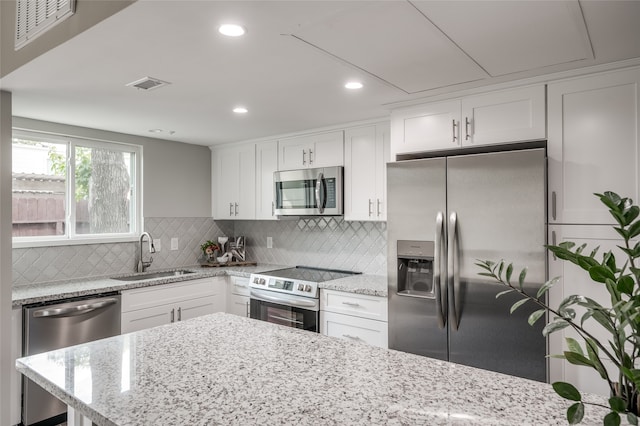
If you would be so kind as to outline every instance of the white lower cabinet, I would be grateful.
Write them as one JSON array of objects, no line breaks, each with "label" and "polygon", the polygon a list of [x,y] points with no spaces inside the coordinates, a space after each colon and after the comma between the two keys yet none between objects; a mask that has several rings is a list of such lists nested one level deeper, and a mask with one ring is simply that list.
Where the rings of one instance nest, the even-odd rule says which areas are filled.
[{"label": "white lower cabinet", "polygon": [[341,338],[384,348],[388,348],[388,317],[387,298],[374,296],[322,289],[320,297],[321,308],[320,315],[320,332],[324,335]]},{"label": "white lower cabinet", "polygon": [[214,277],[130,290],[122,291],[122,304],[121,333],[127,333],[188,319],[216,312],[224,312],[226,305],[226,279],[222,277]]},{"label": "white lower cabinet", "polygon": [[9,418],[11,426],[21,424],[21,398],[22,394],[21,375],[14,367],[16,359],[22,356],[22,308],[12,308],[11,325],[11,362],[12,370],[10,375],[9,408]]},{"label": "white lower cabinet", "polygon": [[[549,291],[549,303],[551,308],[557,308],[563,299],[571,295],[581,295],[591,298],[606,307],[611,307],[610,297],[603,284],[592,281],[587,272],[570,262],[558,259],[549,253],[549,278],[561,277],[560,281]],[[609,226],[553,225],[549,227],[549,242],[556,245],[566,241],[574,242],[578,246],[586,244],[583,253],[588,254],[596,247],[600,247],[595,260],[601,261],[603,254],[610,250],[615,254],[617,265],[623,265],[625,261],[624,254],[616,247],[624,244],[618,234]],[[573,365],[562,359],[550,358],[550,382],[563,381],[571,383],[581,391],[608,396],[609,390],[605,382],[593,368]],[[565,337],[571,337],[583,343],[582,339],[572,330],[568,328],[554,333],[549,336],[549,355],[561,354],[566,348]],[[590,319],[585,322],[585,328],[601,342],[609,341],[608,334],[594,319]],[[576,310],[578,322],[585,311],[577,306]],[[613,367],[610,362],[604,361],[606,367]],[[616,369],[611,368],[609,373],[613,373]]]},{"label": "white lower cabinet", "polygon": [[227,282],[227,295],[226,312],[232,314],[240,316],[249,317],[249,278],[241,277],[229,276]]}]

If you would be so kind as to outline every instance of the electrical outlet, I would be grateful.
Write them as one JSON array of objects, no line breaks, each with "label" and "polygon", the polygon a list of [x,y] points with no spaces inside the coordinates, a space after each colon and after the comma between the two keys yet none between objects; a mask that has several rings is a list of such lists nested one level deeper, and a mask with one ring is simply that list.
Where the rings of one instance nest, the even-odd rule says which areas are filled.
[{"label": "electrical outlet", "polygon": [[272,237],[267,237],[267,248],[273,248],[273,241]]},{"label": "electrical outlet", "polygon": [[174,238],[176,237],[172,238],[171,239],[171,250],[173,251],[178,250],[179,245],[179,241],[178,238]]},{"label": "electrical outlet", "polygon": [[161,252],[162,244],[162,242],[160,238],[153,240],[153,244],[156,252]]}]

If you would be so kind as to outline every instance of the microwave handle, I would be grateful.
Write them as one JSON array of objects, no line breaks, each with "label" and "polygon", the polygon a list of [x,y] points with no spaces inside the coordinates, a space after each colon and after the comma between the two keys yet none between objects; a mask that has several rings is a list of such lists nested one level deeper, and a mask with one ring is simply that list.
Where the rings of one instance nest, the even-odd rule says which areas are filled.
[{"label": "microwave handle", "polygon": [[324,187],[325,183],[324,180],[324,176],[322,172],[320,172],[317,177],[315,191],[316,204],[318,207],[319,213],[324,213],[325,196],[326,190]]}]

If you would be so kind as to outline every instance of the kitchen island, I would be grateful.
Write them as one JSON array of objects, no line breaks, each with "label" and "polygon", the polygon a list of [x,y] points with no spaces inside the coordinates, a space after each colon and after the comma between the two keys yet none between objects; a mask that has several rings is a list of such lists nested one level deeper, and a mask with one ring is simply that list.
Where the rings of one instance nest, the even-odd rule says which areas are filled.
[{"label": "kitchen island", "polygon": [[[567,425],[564,413],[569,403],[556,395],[550,385],[395,351],[358,344],[233,315],[218,313],[185,321],[19,359],[16,364],[18,370],[98,425],[242,425],[259,424],[298,425],[447,425],[456,424],[519,425]],[[588,405],[583,424],[601,424],[603,410]],[[603,402],[602,398],[591,396],[592,401]]]}]

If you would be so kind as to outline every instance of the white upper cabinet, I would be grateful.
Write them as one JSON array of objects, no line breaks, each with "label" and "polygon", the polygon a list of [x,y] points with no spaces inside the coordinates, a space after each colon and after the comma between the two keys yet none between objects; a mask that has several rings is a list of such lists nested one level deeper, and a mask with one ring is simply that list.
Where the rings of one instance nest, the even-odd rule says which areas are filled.
[{"label": "white upper cabinet", "polygon": [[216,149],[212,152],[213,180],[213,219],[255,219],[256,168],[255,161],[255,144],[249,144],[236,147],[228,147]]},{"label": "white upper cabinet", "polygon": [[463,147],[546,139],[545,90],[543,85],[535,86],[498,91],[452,100],[432,103],[395,110],[391,113],[391,157],[394,162],[396,154],[405,154],[452,149]]},{"label": "white upper cabinet", "polygon": [[460,147],[459,131],[460,115],[460,100],[437,102],[410,108],[392,111],[391,116],[391,153],[394,160],[396,154],[448,149]]},{"label": "white upper cabinet", "polygon": [[389,160],[389,136],[390,132],[388,122],[345,130],[345,154],[344,187],[345,206],[344,219],[356,221],[386,221],[386,164]]},{"label": "white upper cabinet", "polygon": [[462,99],[461,142],[463,146],[469,146],[495,144],[531,140],[541,140],[546,138],[545,86],[536,86],[514,89],[467,97]]},{"label": "white upper cabinet", "polygon": [[630,69],[552,83],[548,87],[548,112],[549,132],[548,145],[549,167],[549,223],[584,224],[613,224],[611,217],[593,193],[613,191],[624,197],[629,197],[636,201],[639,199],[639,164],[638,123],[640,119],[639,102],[640,69]]},{"label": "white upper cabinet", "polygon": [[273,173],[278,170],[278,141],[269,141],[267,142],[260,142],[256,144],[256,180],[255,184],[256,204],[256,211],[255,218],[261,220],[275,220],[277,219],[274,213],[274,186]]},{"label": "white upper cabinet", "polygon": [[321,133],[280,140],[278,143],[279,151],[278,164],[279,170],[292,170],[306,168],[325,167],[340,166],[344,165],[343,145],[344,145],[344,131],[333,131],[335,132]]}]

